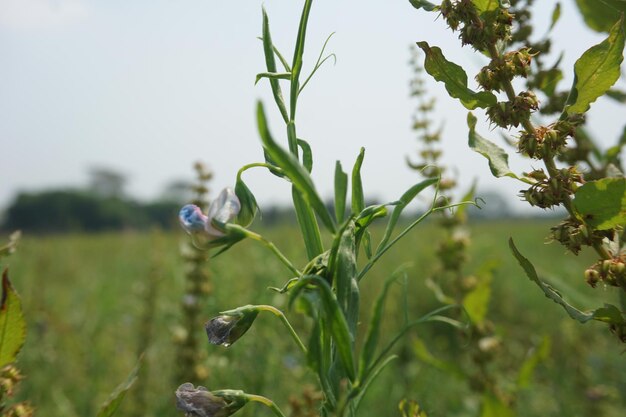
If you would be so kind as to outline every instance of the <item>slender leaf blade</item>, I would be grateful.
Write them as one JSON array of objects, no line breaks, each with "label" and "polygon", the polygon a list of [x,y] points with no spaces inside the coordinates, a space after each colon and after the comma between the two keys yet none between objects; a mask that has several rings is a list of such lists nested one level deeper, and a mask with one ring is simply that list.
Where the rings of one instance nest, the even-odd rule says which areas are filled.
[{"label": "slender leaf blade", "polygon": [[[262,10],[263,19],[262,28],[262,37],[266,66],[268,73],[275,73],[277,72],[274,54],[274,49],[271,36],[268,17],[264,7]],[[270,78],[269,80],[273,95],[275,101],[284,120],[288,122],[289,118],[278,79]]]},{"label": "slender leaf blade", "polygon": [[335,206],[335,218],[337,222],[343,222],[345,214],[346,208],[347,190],[348,182],[348,178],[347,174],[343,170],[340,161],[336,161],[335,169],[334,182]]},{"label": "slender leaf blade", "polygon": [[128,391],[136,381],[141,362],[141,359],[128,376],[126,380],[117,387],[106,401],[102,405],[96,417],[112,417],[118,409],[125,396]]}]

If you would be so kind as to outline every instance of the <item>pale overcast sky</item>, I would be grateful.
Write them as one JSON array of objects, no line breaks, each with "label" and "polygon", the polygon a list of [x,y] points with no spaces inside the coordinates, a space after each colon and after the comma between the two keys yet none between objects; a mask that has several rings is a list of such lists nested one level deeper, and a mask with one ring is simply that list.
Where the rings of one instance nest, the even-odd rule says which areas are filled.
[{"label": "pale overcast sky", "polygon": [[[0,207],[5,206],[18,190],[85,185],[89,167],[108,167],[128,175],[128,193],[143,200],[156,197],[169,180],[189,178],[193,161],[206,161],[215,172],[214,190],[233,184],[239,166],[263,159],[254,118],[255,101],[262,99],[272,114],[271,127],[276,139],[285,140],[284,129],[271,100],[267,81],[254,85],[255,74],[264,70],[260,41],[262,3],[267,9],[276,45],[287,55],[295,38],[302,1],[269,0],[187,1],[159,0],[0,0]],[[442,47],[448,58],[463,65],[473,75],[485,62],[468,48],[461,49],[455,36],[435,14],[414,10],[407,0],[329,0],[314,2],[307,41],[305,72],[311,68],[328,33],[336,32],[327,49],[337,55],[337,64],[323,67],[301,96],[298,117],[299,136],[309,141],[315,154],[314,179],[324,198],[332,195],[334,161],[340,159],[348,172],[361,146],[367,148],[363,174],[366,194],[391,201],[420,178],[405,165],[405,156],[415,154],[416,142],[410,128],[413,103],[408,96],[409,46],[420,39]],[[466,109],[447,98],[442,85],[432,82],[429,88],[439,99],[437,105],[441,119],[447,121],[445,132],[445,162],[458,167],[461,182],[467,186],[477,176],[482,188],[497,188],[512,198],[521,187],[511,179],[491,179],[485,159],[467,149]],[[604,37],[583,27],[573,0],[564,0],[562,17],[555,30],[555,51],[564,51],[566,68],[570,68],[581,53]],[[590,125],[606,146],[616,141],[626,119],[623,110],[604,99],[592,106]],[[261,204],[290,201],[288,187],[262,170],[250,172],[245,178]],[[548,21],[556,1],[542,0],[534,10],[539,22]],[[502,144],[499,134],[483,125],[480,133]],[[529,162],[514,158],[512,165],[516,171],[528,170]],[[570,73],[562,86],[571,84]]]}]

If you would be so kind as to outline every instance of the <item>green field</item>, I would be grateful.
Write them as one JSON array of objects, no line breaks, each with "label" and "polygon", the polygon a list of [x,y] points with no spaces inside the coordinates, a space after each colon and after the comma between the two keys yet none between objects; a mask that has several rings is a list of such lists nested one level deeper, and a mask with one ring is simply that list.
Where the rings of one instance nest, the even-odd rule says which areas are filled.
[{"label": "green field", "polygon": [[[150,320],[154,333],[144,360],[144,374],[133,389],[147,391],[148,409],[136,410],[134,390],[127,396],[119,415],[176,416],[173,391],[182,381],[172,380],[176,365],[173,338],[180,313],[180,301],[184,286],[184,266],[178,251],[185,235],[135,232],[96,235],[24,236],[15,254],[8,261],[11,279],[21,296],[29,326],[27,340],[18,362],[26,375],[18,397],[30,399],[39,416],[94,417],[99,405],[135,364],[139,351],[146,287],[157,285],[156,313]],[[519,394],[516,406],[519,416],[622,416],[626,405],[626,362],[622,353],[624,349],[600,322],[581,325],[568,318],[560,307],[545,298],[538,288],[527,279],[507,248],[507,237],[513,236],[521,252],[536,264],[542,276],[560,288],[575,305],[590,308],[615,298],[615,292],[587,287],[580,273],[593,257],[567,255],[560,246],[543,244],[549,225],[543,221],[487,222],[473,227],[469,271],[487,261],[498,261],[489,313],[503,342],[495,369],[505,385],[515,380],[520,363],[546,335],[552,343],[549,357],[537,366],[531,385]],[[382,373],[362,409],[362,416],[397,416],[397,404],[403,397],[417,400],[431,417],[477,415],[478,399],[465,382],[416,359],[413,347],[418,336],[434,354],[463,366],[467,363],[463,342],[452,328],[439,324],[426,324],[404,340],[396,349],[399,359]],[[290,396],[300,397],[316,382],[299,359],[300,354],[277,320],[269,316],[260,316],[248,334],[229,349],[206,344],[210,374],[205,384],[209,389],[234,388],[271,397],[287,412]],[[286,297],[267,290],[267,286],[282,286],[290,274],[265,248],[246,240],[210,263],[214,291],[212,301],[205,307],[207,320],[219,311],[242,305],[268,303],[286,309]],[[401,302],[405,293],[412,315],[416,318],[440,306],[424,283],[432,268],[437,229],[429,224],[417,228],[373,269],[363,284],[364,312],[366,316],[384,278],[408,261],[408,290],[398,285],[387,304],[384,335],[389,338],[402,322]],[[304,263],[304,251],[295,228],[285,226],[263,232],[289,257]],[[305,339],[310,324],[294,310],[287,314]],[[268,411],[250,404],[238,416],[271,415]],[[203,333],[201,322],[197,331]]]}]

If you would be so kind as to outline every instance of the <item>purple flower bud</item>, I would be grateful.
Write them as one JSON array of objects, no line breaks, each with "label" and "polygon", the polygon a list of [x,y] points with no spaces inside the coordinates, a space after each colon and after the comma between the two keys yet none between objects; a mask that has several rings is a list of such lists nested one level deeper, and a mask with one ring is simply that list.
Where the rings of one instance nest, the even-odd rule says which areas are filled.
[{"label": "purple flower bud", "polygon": [[199,207],[195,205],[188,204],[181,209],[179,213],[179,220],[183,228],[190,234],[199,232],[204,231],[208,222],[208,217],[204,215]]},{"label": "purple flower bud", "polygon": [[214,201],[211,202],[208,211],[208,220],[205,226],[205,230],[210,236],[217,237],[225,236],[223,232],[219,230],[212,224],[213,220],[223,224],[227,223],[235,219],[241,209],[241,205],[239,200],[234,191],[230,188],[225,188]]}]

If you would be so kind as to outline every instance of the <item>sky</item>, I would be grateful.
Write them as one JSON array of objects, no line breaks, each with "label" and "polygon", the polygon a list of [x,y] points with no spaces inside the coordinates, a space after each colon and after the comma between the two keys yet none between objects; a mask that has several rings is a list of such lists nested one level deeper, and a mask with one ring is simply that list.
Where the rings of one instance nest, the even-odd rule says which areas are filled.
[{"label": "sky", "polygon": [[[262,100],[270,116],[270,127],[276,140],[286,142],[285,128],[272,101],[268,82],[254,83],[256,73],[264,71],[262,45],[257,38],[261,32],[261,6],[268,11],[274,44],[289,57],[296,34],[303,1],[134,0],[0,0],[0,207],[7,206],[18,191],[36,191],[51,187],[86,186],[90,167],[105,167],[122,173],[128,177],[127,194],[143,201],[158,197],[169,181],[192,178],[192,163],[203,160],[214,172],[213,195],[222,187],[233,186],[238,169],[245,164],[264,160],[255,122],[255,102]],[[447,58],[464,66],[469,74],[475,74],[487,61],[468,48],[461,48],[458,39],[435,14],[415,10],[407,0],[339,0],[313,2],[303,72],[309,72],[328,34],[335,32],[326,50],[337,55],[337,61],[321,68],[300,97],[297,121],[298,135],[312,145],[314,160],[313,178],[322,197],[331,197],[335,160],[340,160],[348,173],[362,145],[367,150],[362,171],[365,195],[392,202],[421,177],[406,166],[406,157],[416,155],[417,142],[410,128],[414,103],[408,95],[410,46],[423,39],[442,48]],[[444,164],[455,166],[460,184],[466,188],[477,178],[481,189],[497,189],[513,202],[522,185],[511,179],[492,179],[485,159],[467,148],[466,108],[448,98],[442,84],[428,82],[429,93],[437,97],[437,119],[444,123]],[[563,0],[562,16],[554,31],[554,51],[564,52],[564,68],[572,68],[577,57],[604,37],[585,28],[572,0]],[[591,129],[606,148],[616,141],[625,119],[623,109],[605,99],[593,104],[589,117]],[[289,186],[264,170],[248,171],[244,178],[262,206],[290,201]],[[538,27],[546,27],[556,1],[540,0],[534,10]],[[486,126],[484,113],[477,112],[480,133],[504,147],[499,131]],[[513,171],[528,171],[532,163],[518,158],[509,147]],[[562,86],[569,87],[573,76],[567,73]]]}]

